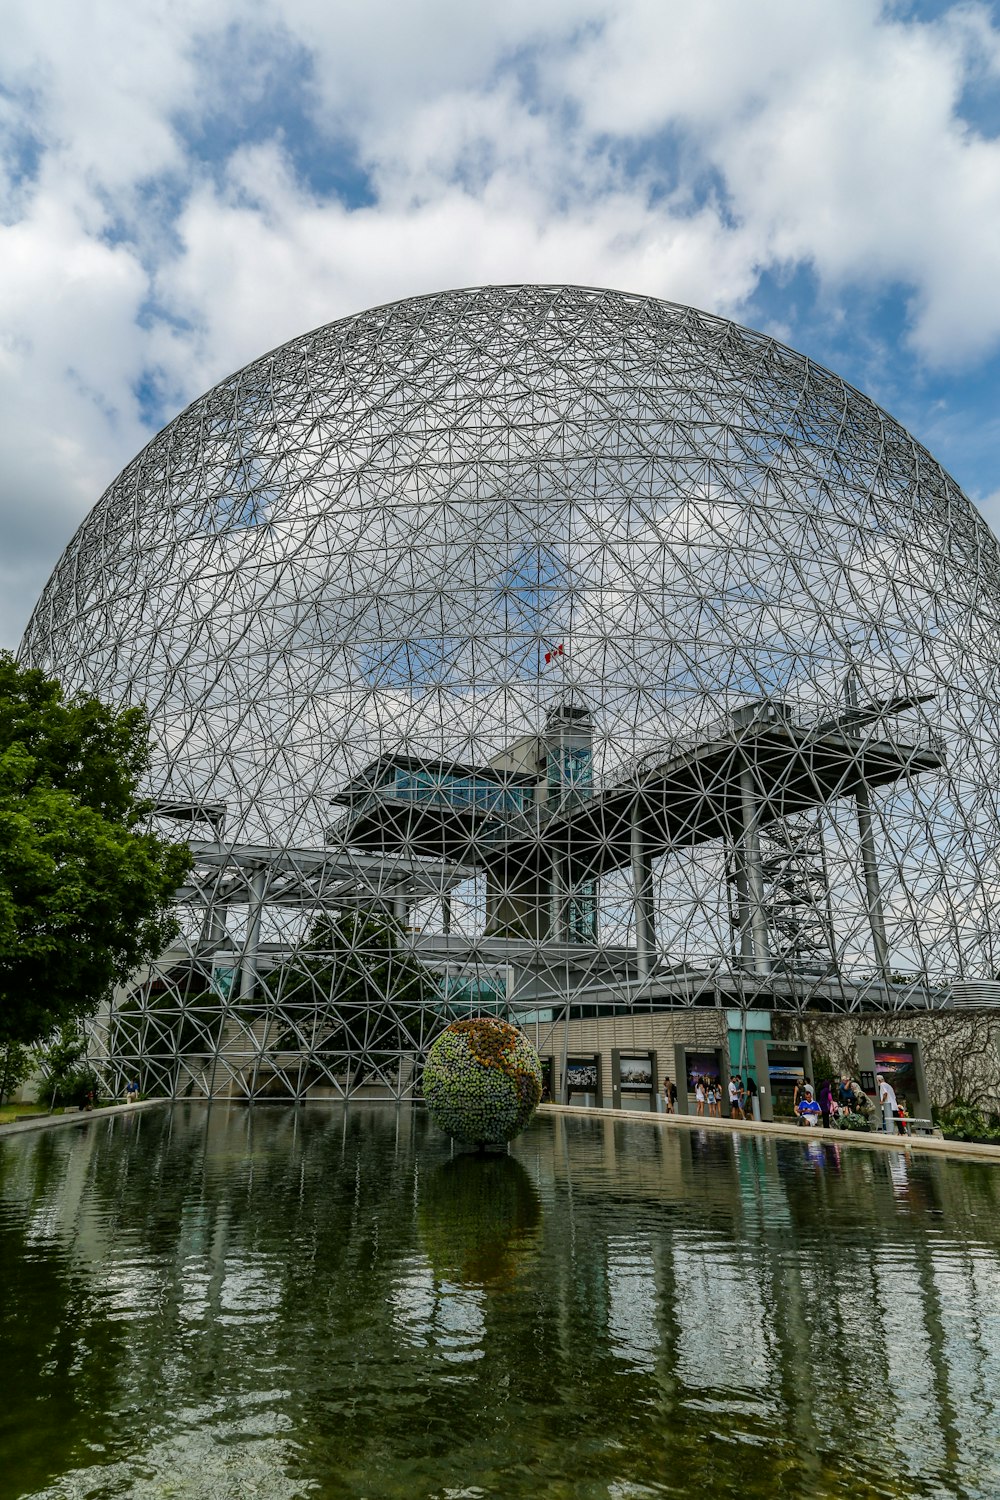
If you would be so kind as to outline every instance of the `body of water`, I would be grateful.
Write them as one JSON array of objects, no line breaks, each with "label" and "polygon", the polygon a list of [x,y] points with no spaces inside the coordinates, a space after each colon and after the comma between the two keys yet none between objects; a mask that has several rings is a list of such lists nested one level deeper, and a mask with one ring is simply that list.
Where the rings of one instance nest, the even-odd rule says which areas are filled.
[{"label": "body of water", "polygon": [[353,1497],[452,1500],[588,1497],[964,1497],[1000,1497],[1000,1170],[987,1164],[917,1159],[828,1143],[673,1130],[599,1119],[541,1116],[504,1157],[454,1154],[423,1112],[384,1106],[243,1108],[218,1105],[168,1108],[0,1142],[0,1498]]}]

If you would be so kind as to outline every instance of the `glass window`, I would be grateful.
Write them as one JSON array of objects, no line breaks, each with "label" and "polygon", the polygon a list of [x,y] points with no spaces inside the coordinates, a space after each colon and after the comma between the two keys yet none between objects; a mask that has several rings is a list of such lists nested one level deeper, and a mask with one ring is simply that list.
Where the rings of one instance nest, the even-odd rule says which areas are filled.
[{"label": "glass window", "polygon": [[398,770],[390,790],[394,795],[418,801],[486,812],[515,813],[522,811],[531,799],[531,788],[508,787],[488,779],[469,776],[463,777],[419,769],[415,770]]},{"label": "glass window", "polygon": [[581,882],[573,892],[568,904],[568,934],[571,942],[596,942],[598,934],[597,888],[595,880]]},{"label": "glass window", "polygon": [[577,748],[561,745],[552,749],[548,759],[547,776],[550,798],[555,794],[555,800],[563,800],[587,797],[591,794],[593,782],[592,751],[588,748]]}]

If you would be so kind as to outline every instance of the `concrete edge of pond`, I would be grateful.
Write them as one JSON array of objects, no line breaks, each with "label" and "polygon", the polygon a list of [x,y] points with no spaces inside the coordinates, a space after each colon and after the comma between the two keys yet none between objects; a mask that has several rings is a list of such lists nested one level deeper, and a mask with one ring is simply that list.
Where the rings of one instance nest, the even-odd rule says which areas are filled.
[{"label": "concrete edge of pond", "polygon": [[989,1161],[1000,1164],[1000,1145],[953,1141],[927,1136],[888,1136],[877,1133],[852,1132],[835,1129],[808,1129],[797,1125],[666,1114],[646,1111],[548,1103],[539,1106],[539,1113],[581,1116],[657,1126],[667,1129],[698,1130],[771,1136],[795,1140],[804,1145],[818,1139],[831,1144],[869,1149],[923,1153]]},{"label": "concrete edge of pond", "polygon": [[[633,1124],[657,1126],[666,1129],[694,1130],[776,1137],[798,1141],[802,1145],[819,1139],[827,1143],[872,1150],[915,1152],[1000,1163],[1000,1145],[952,1141],[926,1136],[887,1136],[880,1134],[818,1129],[810,1130],[790,1124],[735,1120],[587,1106],[547,1103],[539,1106],[539,1113],[615,1120]],[[176,1101],[165,1098],[153,1098],[129,1105],[120,1103],[91,1110],[59,1115],[41,1115],[0,1125],[0,1139],[32,1131],[82,1125],[95,1120],[121,1115],[127,1116],[176,1103],[208,1105],[215,1103],[246,1103],[250,1101],[200,1099]],[[335,1101],[312,1101],[325,1104]]]},{"label": "concrete edge of pond", "polygon": [[130,1115],[160,1107],[172,1102],[165,1098],[155,1098],[131,1104],[119,1104],[56,1115],[40,1115],[0,1124],[0,1139],[36,1130],[75,1126],[118,1115]]}]

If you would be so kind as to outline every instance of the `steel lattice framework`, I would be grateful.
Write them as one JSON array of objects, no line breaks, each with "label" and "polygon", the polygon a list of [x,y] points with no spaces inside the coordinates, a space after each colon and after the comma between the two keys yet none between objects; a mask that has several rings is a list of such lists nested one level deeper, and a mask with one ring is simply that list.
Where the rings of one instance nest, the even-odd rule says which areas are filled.
[{"label": "steel lattice framework", "polygon": [[123,472],[79,529],[42,595],[22,642],[22,659],[111,701],[146,703],[158,744],[153,791],[161,816],[191,834],[196,869],[178,897],[183,937],[100,1015],[92,1045],[115,1082],[141,1068],[145,1087],[199,1093],[408,1092],[427,1039],[453,1014],[727,1003],[850,1008],[947,1003],[952,983],[994,977],[993,914],[999,879],[1000,560],[995,539],[956,485],[926,451],[869,398],[774,340],[689,308],[600,289],[490,287],[421,297],[351,317],[296,339],[224,381],[175,418]]}]

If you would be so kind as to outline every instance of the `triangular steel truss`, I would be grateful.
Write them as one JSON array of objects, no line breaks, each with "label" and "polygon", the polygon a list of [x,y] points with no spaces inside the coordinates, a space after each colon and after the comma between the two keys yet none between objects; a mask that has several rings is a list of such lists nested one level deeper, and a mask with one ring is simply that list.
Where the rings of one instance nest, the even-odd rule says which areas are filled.
[{"label": "triangular steel truss", "polygon": [[167,827],[188,826],[196,867],[179,900],[181,938],[94,1022],[91,1050],[115,1083],[138,1071],[147,1090],[257,1097],[412,1092],[427,1039],[453,1015],[482,1010],[552,1018],[577,1010],[731,1003],[845,1009],[947,1004],[950,984],[995,976],[994,912],[1000,881],[1000,561],[996,541],[947,473],[876,404],[776,341],[687,308],[611,292],[562,287],[494,287],[424,297],[361,314],[304,335],[232,376],[185,410],[122,472],[74,537],[31,617],[20,658],[110,701],[146,703],[157,744],[152,790]]}]

